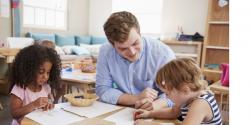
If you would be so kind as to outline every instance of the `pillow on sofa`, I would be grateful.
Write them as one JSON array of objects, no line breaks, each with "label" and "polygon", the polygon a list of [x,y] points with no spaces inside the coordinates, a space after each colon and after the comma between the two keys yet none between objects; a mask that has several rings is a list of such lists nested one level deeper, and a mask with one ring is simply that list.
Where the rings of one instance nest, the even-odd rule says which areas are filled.
[{"label": "pillow on sofa", "polygon": [[102,44],[109,41],[108,40],[106,37],[105,37],[91,37],[91,44]]},{"label": "pillow on sofa", "polygon": [[55,34],[51,34],[39,33],[32,33],[28,32],[26,35],[27,37],[31,37],[32,38],[36,41],[45,39],[50,40],[54,42],[55,42],[56,38],[55,39]]},{"label": "pillow on sofa", "polygon": [[76,45],[85,44],[91,44],[91,37],[89,36],[76,36]]},{"label": "pillow on sofa", "polygon": [[57,54],[61,55],[65,55],[65,53],[61,47],[57,46],[55,46],[55,50],[57,51]]},{"label": "pillow on sofa", "polygon": [[100,47],[103,45],[100,44],[92,45],[80,44],[80,47],[82,47],[88,50],[89,50],[90,54],[94,56],[97,56],[99,53]]},{"label": "pillow on sofa", "polygon": [[89,49],[88,51],[87,49],[83,47],[77,47],[79,46],[72,48],[72,52],[77,55],[90,55]]},{"label": "pillow on sofa", "polygon": [[55,37],[56,35],[56,45],[60,46],[71,45],[75,45],[75,37],[73,36],[61,36],[56,34]]},{"label": "pillow on sofa", "polygon": [[68,46],[63,46],[62,48],[65,54],[68,55],[73,54],[73,50],[72,52],[73,48],[77,47],[78,46],[74,46],[66,45]]}]

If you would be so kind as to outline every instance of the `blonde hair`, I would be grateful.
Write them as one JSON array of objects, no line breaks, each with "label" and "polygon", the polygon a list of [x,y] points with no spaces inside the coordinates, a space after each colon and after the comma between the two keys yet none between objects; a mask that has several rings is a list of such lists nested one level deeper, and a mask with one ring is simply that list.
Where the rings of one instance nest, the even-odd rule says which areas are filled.
[{"label": "blonde hair", "polygon": [[156,76],[156,82],[159,86],[163,88],[168,88],[166,89],[171,90],[174,88],[178,90],[181,90],[183,85],[185,85],[187,84],[192,91],[197,91],[203,89],[205,89],[205,84],[200,79],[202,74],[200,69],[196,62],[193,59],[189,58],[178,58],[180,59],[175,59],[171,61],[162,67],[158,72]]}]

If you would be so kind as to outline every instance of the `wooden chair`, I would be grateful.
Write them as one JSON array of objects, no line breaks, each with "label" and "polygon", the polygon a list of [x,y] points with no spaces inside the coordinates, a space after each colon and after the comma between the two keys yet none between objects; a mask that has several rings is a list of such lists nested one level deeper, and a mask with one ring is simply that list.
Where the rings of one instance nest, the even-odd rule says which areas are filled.
[{"label": "wooden chair", "polygon": [[220,82],[217,82],[209,86],[210,90],[215,94],[215,97],[220,109],[222,117],[223,123],[224,124],[229,124],[229,87],[223,86],[221,86]]}]

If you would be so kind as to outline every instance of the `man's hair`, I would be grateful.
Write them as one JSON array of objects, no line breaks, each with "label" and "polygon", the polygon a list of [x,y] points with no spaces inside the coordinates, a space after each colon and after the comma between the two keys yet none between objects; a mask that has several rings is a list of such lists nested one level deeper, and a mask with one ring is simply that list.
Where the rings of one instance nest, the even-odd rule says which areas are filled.
[{"label": "man's hair", "polygon": [[55,43],[53,41],[45,39],[41,40],[35,41],[35,44],[42,45],[40,46],[45,46],[50,48],[55,49]]},{"label": "man's hair", "polygon": [[14,85],[21,86],[19,87],[25,88],[30,84],[36,84],[37,74],[39,73],[39,69],[42,64],[47,61],[51,62],[52,63],[52,67],[50,71],[48,82],[51,86],[53,88],[57,88],[59,84],[61,77],[60,79],[61,65],[61,61],[59,56],[55,50],[51,48],[35,44],[24,48],[20,50],[20,51],[16,56],[12,64],[10,71],[9,79],[10,85],[11,83],[10,90],[11,90]]},{"label": "man's hair", "polygon": [[[197,64],[193,59],[189,58],[178,58],[180,59],[175,59],[171,61],[162,67],[158,72],[156,76],[156,82],[159,87],[166,88],[169,90],[171,90],[174,88],[178,90],[181,90],[183,85],[187,84],[192,91],[197,91],[203,89],[205,89],[206,85],[202,80],[200,80],[202,72]],[[162,83],[165,82],[165,84]]]},{"label": "man's hair", "polygon": [[140,34],[140,27],[138,22],[136,18],[132,13],[124,11],[120,11],[122,12],[117,12],[112,14],[105,23],[103,27],[104,27],[104,31],[107,37],[107,38],[111,44],[114,44],[114,42],[125,42],[128,38],[130,32],[132,28],[135,28],[138,33]]}]

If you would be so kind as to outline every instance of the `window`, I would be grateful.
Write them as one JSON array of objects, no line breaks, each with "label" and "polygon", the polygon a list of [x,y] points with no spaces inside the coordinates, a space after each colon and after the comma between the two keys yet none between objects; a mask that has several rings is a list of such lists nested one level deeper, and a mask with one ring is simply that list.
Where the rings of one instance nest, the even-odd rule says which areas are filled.
[{"label": "window", "polygon": [[23,0],[23,26],[26,27],[46,28],[55,29],[61,29],[66,30],[67,28],[67,0]]},{"label": "window", "polygon": [[142,35],[147,35],[159,37],[161,32],[161,19],[163,3],[163,0],[113,0],[112,3],[112,12],[123,11],[128,11],[134,14],[137,18],[139,22],[141,30]]}]

